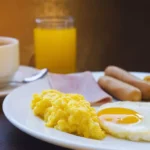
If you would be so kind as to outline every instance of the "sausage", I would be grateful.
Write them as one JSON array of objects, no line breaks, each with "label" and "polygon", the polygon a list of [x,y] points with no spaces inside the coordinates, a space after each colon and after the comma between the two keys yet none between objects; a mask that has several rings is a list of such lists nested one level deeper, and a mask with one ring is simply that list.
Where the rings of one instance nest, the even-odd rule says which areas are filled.
[{"label": "sausage", "polygon": [[142,94],[142,99],[146,100],[150,100],[150,84],[148,82],[144,81],[139,78],[132,75],[126,71],[118,67],[114,66],[108,66],[105,70],[105,75],[110,76],[122,81],[127,83],[135,87],[136,87],[141,90]]},{"label": "sausage", "polygon": [[99,77],[98,83],[103,89],[114,97],[121,100],[137,101],[140,101],[142,97],[141,91],[138,88],[134,87],[133,86],[116,79],[109,76],[104,76],[100,78]]}]

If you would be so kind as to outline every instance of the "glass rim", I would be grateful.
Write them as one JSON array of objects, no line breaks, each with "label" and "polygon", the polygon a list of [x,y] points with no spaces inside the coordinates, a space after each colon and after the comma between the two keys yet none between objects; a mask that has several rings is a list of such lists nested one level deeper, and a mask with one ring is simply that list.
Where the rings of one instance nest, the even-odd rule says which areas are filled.
[{"label": "glass rim", "polygon": [[51,23],[49,22],[56,23],[60,23],[64,22],[73,23],[74,21],[73,17],[71,16],[47,16],[45,17],[37,17],[35,20],[35,21],[37,24],[46,23]]}]

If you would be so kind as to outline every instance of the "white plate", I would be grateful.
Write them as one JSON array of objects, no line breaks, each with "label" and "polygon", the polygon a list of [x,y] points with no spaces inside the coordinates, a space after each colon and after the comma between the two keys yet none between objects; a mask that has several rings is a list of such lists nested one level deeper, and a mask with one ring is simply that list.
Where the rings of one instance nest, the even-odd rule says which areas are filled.
[{"label": "white plate", "polygon": [[[33,114],[30,107],[31,98],[33,93],[41,92],[44,89],[48,89],[49,87],[48,82],[47,84],[47,79],[45,78],[29,84],[18,88],[16,89],[5,98],[3,105],[3,110],[5,115],[10,122],[15,126],[24,132],[34,137],[47,142],[61,146],[73,149],[96,150],[145,150],[149,150],[150,148],[150,143],[142,142],[134,142],[121,139],[113,138],[115,137],[108,136],[103,140],[94,140],[81,137],[73,135],[63,132],[50,128],[45,127],[43,121],[33,115]],[[98,79],[100,75],[103,75],[103,73],[98,73],[98,72],[93,74],[96,79]],[[138,76],[142,78],[148,73],[135,73]]]},{"label": "white plate", "polygon": [[[14,77],[14,80],[21,81],[23,78],[33,76],[31,75],[35,74],[38,70],[32,67],[24,66],[20,66]],[[0,97],[3,97],[7,95],[13,90],[19,86],[21,86],[21,84],[15,83],[11,83],[9,84],[5,87],[4,88],[0,88]]]}]

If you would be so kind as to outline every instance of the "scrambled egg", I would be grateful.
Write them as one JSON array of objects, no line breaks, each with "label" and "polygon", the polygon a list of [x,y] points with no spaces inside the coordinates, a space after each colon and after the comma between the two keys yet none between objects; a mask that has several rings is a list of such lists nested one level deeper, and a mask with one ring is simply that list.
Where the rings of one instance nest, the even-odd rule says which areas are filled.
[{"label": "scrambled egg", "polygon": [[46,126],[48,127],[52,127],[59,130],[70,133],[89,138],[99,139],[103,139],[105,136],[105,134],[100,127],[99,120],[97,115],[95,109],[91,107],[89,102],[86,101],[82,95],[76,94],[66,94],[59,92],[55,90],[46,90],[39,94],[35,94],[33,95],[33,99],[31,103],[31,108],[32,108],[35,115],[40,117],[41,118],[46,122]]}]

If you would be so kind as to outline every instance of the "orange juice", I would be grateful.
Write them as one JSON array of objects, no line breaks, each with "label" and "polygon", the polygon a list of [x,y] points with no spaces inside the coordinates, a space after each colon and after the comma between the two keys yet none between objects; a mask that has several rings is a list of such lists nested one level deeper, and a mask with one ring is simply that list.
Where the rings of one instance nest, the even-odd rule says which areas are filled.
[{"label": "orange juice", "polygon": [[40,28],[38,27],[34,29],[34,33],[35,51],[35,61],[36,67],[40,69],[45,67],[49,69],[50,72],[61,73],[68,73],[75,72],[76,70],[76,30],[74,27],[68,28],[53,29],[49,28]]}]

